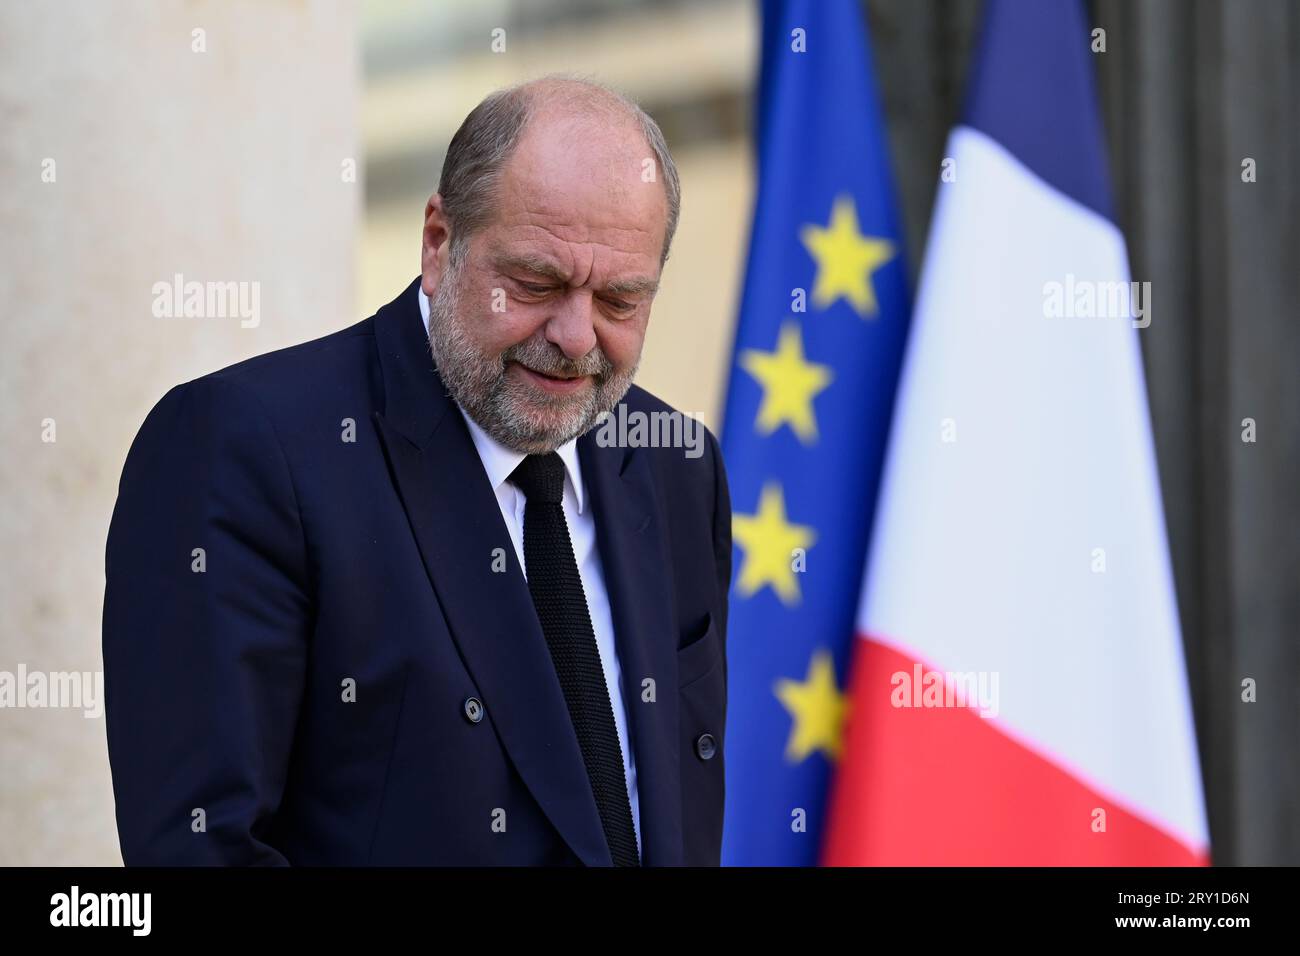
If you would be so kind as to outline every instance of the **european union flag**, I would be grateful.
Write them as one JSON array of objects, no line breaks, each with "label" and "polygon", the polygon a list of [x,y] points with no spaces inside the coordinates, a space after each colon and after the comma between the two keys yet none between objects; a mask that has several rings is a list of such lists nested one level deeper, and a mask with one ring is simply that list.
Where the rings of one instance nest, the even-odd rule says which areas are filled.
[{"label": "european union flag", "polygon": [[724,865],[811,865],[818,861],[828,787],[840,752],[846,676],[867,544],[906,329],[909,303],[899,220],[865,24],[857,0],[766,0],[763,10],[762,60],[757,113],[758,186],[747,270],[724,420],[724,449],[732,492],[735,571],[730,615],[726,806]]}]

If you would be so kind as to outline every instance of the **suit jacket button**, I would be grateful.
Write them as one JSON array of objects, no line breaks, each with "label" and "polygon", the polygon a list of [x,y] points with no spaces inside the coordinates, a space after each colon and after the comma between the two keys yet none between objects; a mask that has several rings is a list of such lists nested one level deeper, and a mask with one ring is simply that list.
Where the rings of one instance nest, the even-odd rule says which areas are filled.
[{"label": "suit jacket button", "polygon": [[716,743],[714,737],[708,733],[704,733],[697,738],[695,742],[695,749],[698,757],[703,760],[709,760],[716,754]]},{"label": "suit jacket button", "polygon": [[466,717],[471,723],[477,723],[481,721],[483,716],[484,710],[482,703],[478,698],[472,696],[466,698],[463,704],[463,710]]}]

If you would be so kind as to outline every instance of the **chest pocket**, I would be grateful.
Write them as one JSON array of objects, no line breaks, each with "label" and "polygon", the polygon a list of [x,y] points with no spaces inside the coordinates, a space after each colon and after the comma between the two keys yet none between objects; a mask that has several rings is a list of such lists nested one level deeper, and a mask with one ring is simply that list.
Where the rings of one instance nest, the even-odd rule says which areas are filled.
[{"label": "chest pocket", "polygon": [[721,666],[723,656],[720,638],[711,612],[707,617],[703,633],[678,649],[677,654],[678,676],[678,687],[682,688],[711,673],[715,667]]}]

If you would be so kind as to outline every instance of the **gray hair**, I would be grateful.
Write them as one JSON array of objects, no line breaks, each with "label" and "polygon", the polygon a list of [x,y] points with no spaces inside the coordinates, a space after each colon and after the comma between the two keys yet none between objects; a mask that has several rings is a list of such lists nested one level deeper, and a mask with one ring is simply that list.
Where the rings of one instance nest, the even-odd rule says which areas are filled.
[{"label": "gray hair", "polygon": [[470,112],[452,138],[445,157],[438,191],[442,198],[444,213],[453,228],[449,256],[459,262],[467,250],[469,236],[489,222],[494,212],[496,188],[502,172],[523,131],[543,98],[537,94],[546,91],[545,103],[561,101],[564,105],[636,120],[657,162],[667,201],[666,227],[660,265],[666,262],[679,217],[680,185],[677,170],[658,124],[636,103],[606,86],[581,77],[552,75],[491,93]]}]

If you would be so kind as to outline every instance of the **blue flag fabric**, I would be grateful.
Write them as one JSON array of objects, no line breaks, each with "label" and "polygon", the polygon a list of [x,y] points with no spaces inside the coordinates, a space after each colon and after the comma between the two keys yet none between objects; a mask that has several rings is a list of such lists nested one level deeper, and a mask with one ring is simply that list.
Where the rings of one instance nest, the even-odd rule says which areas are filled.
[{"label": "blue flag fabric", "polygon": [[729,679],[723,865],[812,865],[818,862],[829,783],[839,754],[845,706],[844,689],[865,556],[908,318],[909,300],[900,223],[866,29],[857,0],[768,0],[763,7],[762,57],[756,120],[758,183],[748,262],[724,416],[723,447],[731,485],[735,566],[728,638]]}]

